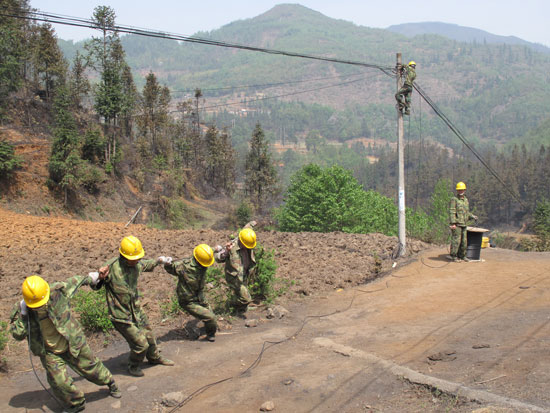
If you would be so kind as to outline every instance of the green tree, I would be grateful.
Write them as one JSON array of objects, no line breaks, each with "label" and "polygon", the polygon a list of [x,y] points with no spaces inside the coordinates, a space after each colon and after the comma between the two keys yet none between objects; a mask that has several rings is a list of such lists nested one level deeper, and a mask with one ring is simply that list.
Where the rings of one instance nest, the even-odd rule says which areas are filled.
[{"label": "green tree", "polygon": [[[9,94],[19,89],[23,83],[25,66],[27,53],[27,35],[29,28],[28,22],[23,19],[17,19],[4,15],[0,16],[0,116],[6,107]],[[29,0],[0,0],[0,9],[7,14],[14,14],[26,16],[30,9]]]},{"label": "green tree", "polygon": [[76,109],[82,109],[82,100],[87,96],[91,89],[90,83],[86,75],[87,61],[77,50],[69,76],[69,82],[73,103]]},{"label": "green tree", "polygon": [[140,117],[138,117],[137,124],[139,128],[141,137],[146,143],[148,152],[154,156],[161,154],[165,156],[169,148],[167,142],[164,142],[163,136],[169,124],[168,107],[170,103],[170,92],[168,88],[159,84],[154,73],[150,72],[147,77],[145,86],[139,100]]},{"label": "green tree", "polygon": [[58,46],[54,30],[50,24],[47,23],[40,26],[38,33],[38,37],[35,46],[34,57],[35,73],[38,78],[38,82],[42,85],[46,93],[46,98],[51,99],[52,91],[65,82],[67,71],[67,64],[61,51]]},{"label": "green tree", "polygon": [[315,164],[310,164],[298,171],[291,179],[291,183],[285,195],[285,201],[277,216],[280,229],[284,231],[298,232],[303,231],[326,232],[338,231],[351,232],[381,232],[394,235],[396,228],[396,208],[391,199],[382,196],[373,191],[365,192],[350,172],[339,166],[334,166],[324,169]]},{"label": "green tree", "polygon": [[22,160],[15,154],[15,150],[13,146],[8,142],[0,138],[0,178],[9,177],[13,171],[13,170],[22,165]]},{"label": "green tree", "polygon": [[276,170],[273,164],[267,141],[260,124],[256,124],[250,143],[250,148],[246,158],[245,167],[245,190],[256,209],[261,212],[270,198],[277,192],[278,179]]},{"label": "green tree", "polygon": [[452,188],[452,182],[448,179],[439,179],[436,185],[431,196],[431,204],[429,210],[429,215],[433,223],[431,231],[431,241],[442,243],[447,242],[449,237],[449,231],[448,227],[449,223],[449,205],[454,193],[449,189]]},{"label": "green tree", "polygon": [[64,194],[64,202],[67,206],[69,192],[74,190],[79,186],[81,175],[82,160],[80,156],[79,135],[76,123],[73,115],[70,109],[71,105],[70,95],[66,87],[61,87],[57,91],[54,103],[54,123],[52,147],[49,162],[49,172],[51,181],[63,190]]}]

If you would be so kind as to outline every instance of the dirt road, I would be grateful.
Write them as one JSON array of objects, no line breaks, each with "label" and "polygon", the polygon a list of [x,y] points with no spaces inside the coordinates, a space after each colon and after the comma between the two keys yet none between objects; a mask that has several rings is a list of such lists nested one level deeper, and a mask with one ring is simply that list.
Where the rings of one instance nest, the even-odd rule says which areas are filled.
[{"label": "dirt road", "polygon": [[[77,385],[87,392],[88,411],[150,412],[171,410],[160,404],[162,394],[179,391],[185,397],[209,383],[233,377],[196,395],[177,411],[190,412],[255,412],[265,401],[273,401],[278,412],[499,412],[550,411],[550,396],[547,390],[550,379],[550,336],[548,304],[550,300],[550,253],[521,253],[504,250],[482,250],[483,262],[447,263],[444,250],[429,250],[419,259],[368,285],[332,292],[287,303],[288,315],[278,320],[266,320],[263,308],[250,312],[247,317],[259,319],[258,327],[246,328],[242,319],[212,343],[183,339],[178,328],[159,329],[164,352],[178,363],[173,367],[155,366],[147,369],[144,378],[129,377],[124,372],[127,346],[119,341],[98,354],[116,374],[124,393],[120,403],[106,396],[107,391],[80,379]],[[31,372],[13,373],[2,381],[1,411],[55,411],[56,405],[39,386]],[[429,377],[456,384],[459,397],[443,395],[399,378],[402,373],[397,367],[411,369],[420,383]],[[258,359],[263,343],[280,341],[292,337],[279,345],[268,344],[257,365],[240,377]],[[327,315],[323,317],[305,318],[312,315]]]}]

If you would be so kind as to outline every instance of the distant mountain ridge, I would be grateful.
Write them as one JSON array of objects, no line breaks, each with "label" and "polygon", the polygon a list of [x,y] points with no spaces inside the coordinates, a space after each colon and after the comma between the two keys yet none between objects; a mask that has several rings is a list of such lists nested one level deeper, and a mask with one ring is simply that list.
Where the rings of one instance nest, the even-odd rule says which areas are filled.
[{"label": "distant mountain ridge", "polygon": [[[548,118],[547,97],[550,93],[550,75],[539,68],[550,66],[550,54],[538,52],[529,47],[511,44],[495,44],[488,41],[460,42],[441,35],[428,34],[410,37],[388,30],[365,27],[343,20],[333,19],[306,7],[294,4],[283,4],[275,7],[256,17],[235,21],[212,31],[195,33],[196,37],[306,54],[323,56],[387,66],[395,65],[396,52],[402,52],[403,61],[413,60],[417,62],[417,82],[470,138],[479,141],[505,142],[522,136]],[[358,131],[367,129],[374,138],[392,139],[395,135],[395,81],[380,71],[352,66],[246,51],[130,35],[121,37],[128,62],[134,73],[138,87],[142,87],[146,73],[151,71],[172,90],[174,99],[191,96],[195,88],[200,88],[209,104],[215,98],[219,104],[256,98],[258,94],[266,97],[287,96],[283,98],[257,102],[256,107],[282,101],[292,101],[309,106],[305,109],[313,113],[317,106],[328,107],[339,112],[327,118],[324,127],[332,131],[324,135],[329,139],[364,136],[359,132],[349,133],[333,127],[339,119],[348,119],[343,123]],[[440,121],[422,107],[415,92],[413,96],[413,114],[422,116],[422,135],[444,143],[453,139]],[[272,133],[281,125],[298,124],[293,109],[282,114]],[[68,59],[84,42],[74,43],[60,40],[60,45]],[[296,134],[306,135],[310,129],[320,129],[319,125],[301,125],[296,128]],[[240,87],[244,85],[271,84],[279,82],[277,87]],[[327,79],[312,82],[307,79]],[[414,129],[415,115],[411,120]]]},{"label": "distant mountain ridge", "polygon": [[475,28],[440,22],[420,22],[418,23],[407,23],[389,26],[387,30],[410,37],[426,34],[435,34],[447,37],[451,39],[463,42],[472,43],[476,42],[482,44],[487,43],[494,44],[525,45],[537,51],[550,54],[550,48],[541,44],[529,42],[515,36],[506,36],[496,35],[486,31]]}]

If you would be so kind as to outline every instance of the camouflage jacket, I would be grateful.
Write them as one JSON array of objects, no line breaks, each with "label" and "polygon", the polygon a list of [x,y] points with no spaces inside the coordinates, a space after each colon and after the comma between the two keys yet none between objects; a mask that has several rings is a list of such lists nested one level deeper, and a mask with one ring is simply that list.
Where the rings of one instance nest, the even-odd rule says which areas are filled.
[{"label": "camouflage jacket", "polygon": [[105,265],[109,266],[109,273],[107,277],[99,283],[95,289],[105,286],[107,304],[111,320],[117,322],[130,324],[139,322],[141,309],[138,292],[138,279],[142,272],[148,272],[153,271],[157,264],[156,260],[150,259],[141,259],[135,267],[128,266],[123,258],[117,257],[108,261]]},{"label": "camouflage jacket", "polygon": [[[70,300],[81,285],[90,285],[92,279],[87,276],[74,276],[63,282],[57,282],[50,286],[50,298],[47,304],[46,303],[48,316],[57,330],[68,341],[70,354],[76,358],[79,356],[81,348],[86,344],[86,340],[80,324],[78,320],[70,311]],[[40,356],[46,353],[38,318],[36,312],[29,308],[27,317],[20,314],[19,302],[13,308],[11,315],[11,334],[15,339],[20,341],[26,339],[29,333],[28,326],[30,322],[30,349],[34,355]]]},{"label": "camouflage jacket", "polygon": [[405,78],[404,85],[412,87],[413,85],[413,83],[416,77],[416,74],[415,69],[410,66],[405,66]]},{"label": "camouflage jacket", "polygon": [[458,226],[466,226],[469,219],[473,219],[474,215],[470,213],[469,208],[469,204],[468,200],[465,196],[461,198],[455,196],[450,200],[449,215],[449,222],[452,226],[454,224]]},{"label": "camouflage jacket", "polygon": [[217,263],[225,262],[225,272],[226,276],[237,277],[241,277],[244,283],[253,275],[256,269],[256,262],[254,249],[249,249],[240,246],[237,239],[232,241],[233,245],[230,251],[224,250],[221,252],[214,255]]},{"label": "camouflage jacket", "polygon": [[187,258],[164,265],[165,270],[169,273],[177,277],[178,281],[176,291],[179,301],[187,303],[193,301],[197,301],[200,303],[205,303],[204,290],[207,268],[199,264],[194,257],[191,258]]}]

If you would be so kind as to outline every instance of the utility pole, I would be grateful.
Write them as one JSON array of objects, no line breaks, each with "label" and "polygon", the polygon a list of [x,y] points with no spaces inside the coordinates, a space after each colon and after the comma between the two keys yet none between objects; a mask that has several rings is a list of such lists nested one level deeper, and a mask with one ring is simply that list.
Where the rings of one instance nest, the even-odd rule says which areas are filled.
[{"label": "utility pole", "polygon": [[[398,237],[399,241],[398,250],[396,255],[400,257],[404,256],[406,251],[406,226],[405,203],[404,153],[403,140],[404,129],[403,124],[403,114],[401,108],[397,104],[398,119],[398,147],[398,209],[399,213],[398,220]],[[401,74],[402,60],[401,53],[397,53],[396,58],[397,61],[396,66],[397,92],[401,88],[402,84]]]}]

